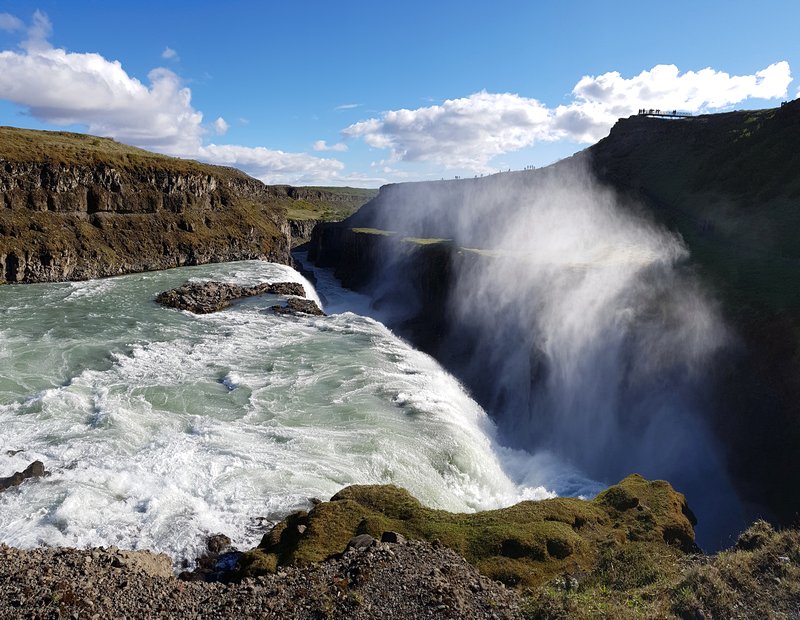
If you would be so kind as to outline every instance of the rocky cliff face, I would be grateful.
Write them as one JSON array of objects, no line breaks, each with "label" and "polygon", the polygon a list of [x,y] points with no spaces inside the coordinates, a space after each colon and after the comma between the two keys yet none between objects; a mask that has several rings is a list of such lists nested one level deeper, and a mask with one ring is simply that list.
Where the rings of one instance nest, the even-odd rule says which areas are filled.
[{"label": "rocky cliff face", "polygon": [[[34,132],[4,128],[0,130],[0,282],[38,282],[83,279],[192,264],[257,258],[284,263],[289,263],[289,229],[282,204],[288,200],[286,188],[270,187],[237,171],[158,156],[89,136],[57,134],[61,143],[53,146],[53,157],[34,150],[51,137],[48,132]],[[84,143],[90,139],[109,149],[83,153]],[[32,145],[29,157],[23,149],[13,149],[15,139],[27,139]],[[66,144],[68,149],[66,155],[56,147]]]},{"label": "rocky cliff face", "polygon": [[307,242],[311,239],[312,233],[316,225],[320,223],[320,221],[315,219],[302,220],[294,219],[290,219],[289,223],[292,242],[292,246],[297,246]]},{"label": "rocky cliff face", "polygon": [[729,465],[747,498],[767,507],[783,523],[792,522],[800,511],[800,496],[793,490],[800,475],[800,459],[795,448],[800,442],[800,285],[800,246],[796,232],[800,226],[800,152],[795,148],[800,138],[800,99],[777,108],[702,116],[675,122],[638,116],[620,120],[607,137],[583,153],[599,178],[620,191],[634,193],[655,219],[679,233],[691,251],[693,263],[707,285],[719,299],[727,324],[733,329],[738,344],[713,372],[715,398],[711,421],[726,447]]}]

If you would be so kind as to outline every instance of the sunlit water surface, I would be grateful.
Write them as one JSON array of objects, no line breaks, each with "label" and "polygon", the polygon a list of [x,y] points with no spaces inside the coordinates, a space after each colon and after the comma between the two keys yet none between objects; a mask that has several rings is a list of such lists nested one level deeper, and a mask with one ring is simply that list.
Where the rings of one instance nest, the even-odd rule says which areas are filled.
[{"label": "sunlit water surface", "polygon": [[153,300],[157,293],[191,280],[213,279],[244,284],[293,280],[304,282],[311,297],[318,295],[300,274],[285,266],[255,261],[183,268],[86,282],[0,287],[0,477],[10,475],[37,459],[44,461],[50,476],[0,494],[0,542],[23,547],[43,545],[93,546],[108,545],[164,551],[177,561],[197,557],[208,533],[224,532],[240,547],[256,545],[266,526],[293,510],[309,507],[311,497],[326,499],[348,484],[391,483],[405,487],[429,506],[456,511],[488,509],[557,493],[591,493],[596,487],[546,454],[533,456],[497,446],[493,423],[457,382],[430,357],[413,349],[379,322],[346,310],[366,311],[363,298],[339,288],[327,272],[318,272],[319,291],[330,317],[278,317],[268,309],[284,299],[269,295],[240,301],[222,312],[201,316],[160,307]]}]

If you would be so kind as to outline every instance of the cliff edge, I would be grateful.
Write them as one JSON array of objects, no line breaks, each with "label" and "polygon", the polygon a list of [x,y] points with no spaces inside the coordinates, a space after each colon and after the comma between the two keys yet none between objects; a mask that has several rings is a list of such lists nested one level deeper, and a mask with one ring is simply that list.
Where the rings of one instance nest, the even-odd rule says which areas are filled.
[{"label": "cliff edge", "polygon": [[187,265],[250,259],[260,259],[290,264],[291,231],[286,211],[297,217],[357,208],[370,195],[368,191],[345,188],[297,188],[286,186],[268,186],[238,170],[159,155],[104,138],[65,132],[51,132],[0,127],[0,283],[78,280]]}]

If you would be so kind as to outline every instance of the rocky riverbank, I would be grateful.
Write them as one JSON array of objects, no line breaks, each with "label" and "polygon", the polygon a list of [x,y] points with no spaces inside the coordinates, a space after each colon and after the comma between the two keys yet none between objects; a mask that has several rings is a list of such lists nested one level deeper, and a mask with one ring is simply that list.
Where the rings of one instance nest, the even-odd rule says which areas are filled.
[{"label": "rocky riverbank", "polygon": [[633,476],[601,493],[595,500],[559,499],[522,503],[504,510],[462,515],[427,509],[397,487],[349,487],[307,513],[295,513],[276,526],[256,549],[244,554],[229,550],[226,536],[211,536],[208,547],[227,565],[173,575],[171,559],[162,554],[106,548],[85,549],[45,548],[22,550],[0,545],[0,618],[174,618],[377,619],[414,620],[426,618],[556,620],[660,618],[688,620],[711,619],[800,618],[800,531],[776,531],[760,520],[741,535],[733,548],[712,556],[701,555],[692,543],[691,515],[682,497],[666,483]]}]

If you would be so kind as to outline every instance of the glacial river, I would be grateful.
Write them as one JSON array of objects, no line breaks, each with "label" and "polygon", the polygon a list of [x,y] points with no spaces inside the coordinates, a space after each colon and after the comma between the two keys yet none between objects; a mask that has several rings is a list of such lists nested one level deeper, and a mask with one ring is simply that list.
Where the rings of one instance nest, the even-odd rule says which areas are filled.
[{"label": "glacial river", "polygon": [[303,282],[312,298],[318,294],[300,274],[286,266],[254,261],[173,269],[88,282],[0,286],[0,477],[12,474],[39,458],[51,475],[0,494],[0,542],[23,547],[43,545],[91,546],[108,545],[164,551],[177,561],[198,556],[207,534],[224,532],[242,549],[256,544],[269,524],[293,510],[310,507],[310,498],[326,499],[348,484],[391,483],[405,487],[429,506],[456,511],[487,509],[559,493],[592,493],[597,488],[546,454],[531,455],[498,446],[494,424],[457,381],[432,359],[396,337],[380,322],[352,311],[369,312],[364,298],[339,288],[328,273],[318,272],[319,294],[330,317],[276,316],[268,308],[283,299],[270,295],[244,300],[221,312],[203,317],[161,307],[153,301],[156,294],[190,280],[212,279],[245,284],[293,280]]}]

